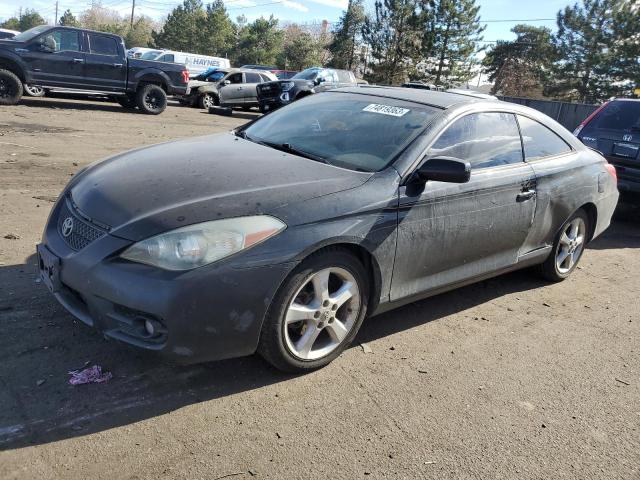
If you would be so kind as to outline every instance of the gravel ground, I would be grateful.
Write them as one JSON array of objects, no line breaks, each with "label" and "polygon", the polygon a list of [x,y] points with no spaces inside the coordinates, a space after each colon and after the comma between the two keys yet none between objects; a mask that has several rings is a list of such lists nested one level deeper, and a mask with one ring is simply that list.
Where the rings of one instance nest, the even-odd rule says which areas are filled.
[{"label": "gravel ground", "polygon": [[[173,105],[157,118],[128,112],[115,104],[49,98],[25,100],[20,106],[0,108],[0,478],[48,479],[125,478],[265,478],[602,479],[640,479],[640,281],[640,214],[628,208],[620,212],[611,228],[588,248],[579,268],[569,280],[552,286],[542,282],[524,270],[416,303],[366,321],[353,346],[327,368],[301,377],[277,373],[256,357],[178,368],[104,338],[63,311],[36,278],[33,252],[55,197],[74,172],[89,163],[122,150],[172,139],[231,129],[257,114],[236,111],[231,119]],[[67,372],[88,363],[101,365],[115,376],[107,384],[69,386]]]}]

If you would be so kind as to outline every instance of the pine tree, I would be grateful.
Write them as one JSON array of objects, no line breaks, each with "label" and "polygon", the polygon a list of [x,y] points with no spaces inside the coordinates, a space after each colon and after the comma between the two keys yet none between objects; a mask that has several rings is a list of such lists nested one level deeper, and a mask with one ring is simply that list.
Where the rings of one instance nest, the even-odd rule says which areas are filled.
[{"label": "pine tree", "polygon": [[321,43],[308,32],[301,29],[300,26],[294,24],[288,26],[284,32],[284,45],[282,51],[277,57],[277,65],[281,68],[289,70],[303,70],[308,67],[321,65],[320,54],[322,47]]},{"label": "pine tree", "polygon": [[74,27],[78,27],[81,25],[80,24],[76,18],[71,11],[72,10],[67,9],[62,15],[59,20],[59,25],[64,26]]},{"label": "pine tree", "polygon": [[203,32],[203,28],[206,24],[207,14],[204,9],[201,0],[183,0],[183,4],[175,8],[170,12],[164,25],[159,32],[152,32],[153,45],[159,48],[163,48],[194,53],[205,54],[210,53],[208,52]]},{"label": "pine tree", "polygon": [[227,57],[232,51],[234,47],[236,35],[236,28],[229,16],[222,0],[217,0],[206,6],[206,22],[202,34],[202,42],[204,51],[211,55]]},{"label": "pine tree", "polygon": [[475,0],[429,0],[428,5],[423,6],[423,19],[424,30],[427,34],[426,40],[423,36],[423,50],[427,59],[422,70],[437,85],[454,86],[467,80],[473,75],[473,67],[477,61],[475,55],[479,51],[478,42],[483,39],[481,35],[484,30],[480,23],[479,11],[480,7],[475,4]]},{"label": "pine tree", "polygon": [[565,100],[593,103],[614,95],[619,88],[614,83],[614,68],[617,61],[616,56],[613,9],[619,0],[584,0],[582,5],[576,4],[558,12],[557,19],[558,30],[553,39],[561,59],[554,65],[553,82],[548,89],[548,93]]},{"label": "pine tree", "polygon": [[416,62],[420,55],[421,43],[421,35],[420,18],[417,8],[417,0],[375,0],[375,12],[373,16],[366,15],[362,31],[363,38],[369,47],[373,61],[370,66],[372,74],[366,76],[374,81],[389,84],[397,84],[406,80],[408,71]]},{"label": "pine tree", "polygon": [[269,19],[259,18],[253,22],[248,24],[239,32],[237,45],[233,57],[234,62],[239,65],[248,64],[255,64],[272,65],[276,63],[278,55],[283,49],[284,32],[278,28],[278,21],[272,14]]},{"label": "pine tree", "polygon": [[0,24],[0,28],[4,28],[23,32],[29,29],[46,23],[42,16],[34,9],[27,8],[22,14],[20,18],[12,17]]},{"label": "pine tree", "polygon": [[364,22],[365,17],[364,13],[363,0],[349,0],[347,10],[343,14],[333,32],[333,39],[328,48],[331,55],[329,66],[336,68],[350,70],[354,68],[357,60],[357,46]]},{"label": "pine tree", "polygon": [[516,41],[499,41],[488,51],[486,56],[483,60],[484,71],[489,74],[489,80],[494,83],[492,90],[493,95],[500,92],[502,95],[533,98],[542,96],[543,86],[547,84],[552,63],[556,57],[556,53],[551,42],[551,30],[545,27],[538,27],[527,25],[516,25],[511,31],[516,34]]}]

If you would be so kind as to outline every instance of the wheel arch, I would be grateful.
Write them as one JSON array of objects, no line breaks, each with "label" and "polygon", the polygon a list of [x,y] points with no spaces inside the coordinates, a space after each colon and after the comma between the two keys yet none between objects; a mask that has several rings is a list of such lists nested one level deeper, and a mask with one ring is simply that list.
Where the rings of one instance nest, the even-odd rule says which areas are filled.
[{"label": "wheel arch", "polygon": [[11,59],[2,57],[0,60],[0,69],[8,70],[16,75],[23,83],[27,82],[27,78],[24,69],[15,61]]},{"label": "wheel arch", "polygon": [[338,249],[346,250],[357,258],[363,265],[367,274],[369,285],[369,299],[367,307],[367,312],[373,313],[379,304],[382,286],[382,274],[380,266],[374,254],[363,244],[354,240],[337,239],[323,243],[305,251],[298,259],[300,264],[312,255],[317,255],[327,251]]},{"label": "wheel arch", "polygon": [[145,85],[150,84],[156,85],[163,89],[167,94],[168,90],[168,83],[166,78],[162,74],[153,72],[148,72],[144,73],[141,73],[139,77],[136,78],[137,83],[136,90]]}]

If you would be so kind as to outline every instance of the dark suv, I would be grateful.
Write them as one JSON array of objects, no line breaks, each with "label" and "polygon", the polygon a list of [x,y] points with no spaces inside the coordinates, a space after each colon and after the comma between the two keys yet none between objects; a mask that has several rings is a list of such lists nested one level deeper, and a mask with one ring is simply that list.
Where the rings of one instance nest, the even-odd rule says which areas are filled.
[{"label": "dark suv", "polygon": [[264,113],[288,104],[298,99],[311,94],[342,87],[353,87],[358,85],[355,75],[351,71],[333,69],[318,67],[312,67],[298,73],[288,80],[283,80],[265,83],[258,86],[257,91],[260,110]]},{"label": "dark suv", "polygon": [[577,127],[574,133],[584,144],[601,152],[616,169],[618,178],[618,189],[626,200],[640,201],[640,99],[617,99],[604,104]]}]

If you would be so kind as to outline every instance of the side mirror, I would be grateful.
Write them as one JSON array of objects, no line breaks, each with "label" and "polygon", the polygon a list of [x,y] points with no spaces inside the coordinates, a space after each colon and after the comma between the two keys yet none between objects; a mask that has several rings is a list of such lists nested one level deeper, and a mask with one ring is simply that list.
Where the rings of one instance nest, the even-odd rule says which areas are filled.
[{"label": "side mirror", "polygon": [[471,170],[470,164],[459,159],[451,157],[438,157],[426,160],[412,175],[412,179],[421,182],[425,182],[429,180],[453,183],[464,183],[469,182]]},{"label": "side mirror", "polygon": [[231,81],[229,80],[224,80],[222,83],[223,86],[226,86],[231,84]]},{"label": "side mirror", "polygon": [[324,79],[326,78],[320,77],[319,77],[315,79],[314,82],[315,85],[319,85],[327,80]]},{"label": "side mirror", "polygon": [[44,43],[39,43],[37,48],[38,50],[39,51],[45,53],[51,53],[54,51],[49,46]]}]

